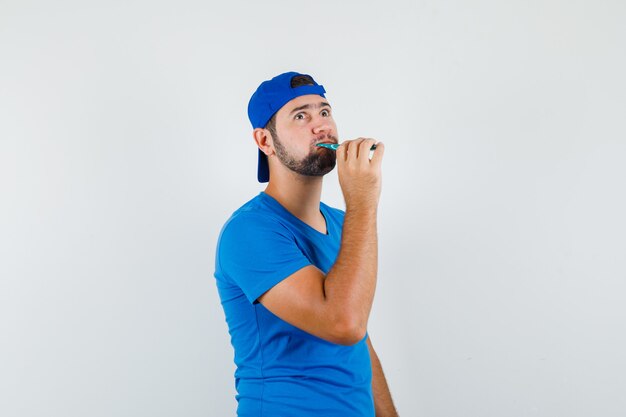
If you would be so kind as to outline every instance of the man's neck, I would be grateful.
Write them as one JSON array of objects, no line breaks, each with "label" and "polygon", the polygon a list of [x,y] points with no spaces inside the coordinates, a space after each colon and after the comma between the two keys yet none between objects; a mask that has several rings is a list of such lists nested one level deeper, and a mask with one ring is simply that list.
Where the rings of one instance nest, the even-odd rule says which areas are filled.
[{"label": "man's neck", "polygon": [[326,233],[326,226],[324,218],[320,211],[320,205],[323,177],[308,177],[293,173],[287,176],[276,176],[276,178],[271,178],[267,187],[264,192],[276,200],[292,214],[313,228],[321,232]]}]

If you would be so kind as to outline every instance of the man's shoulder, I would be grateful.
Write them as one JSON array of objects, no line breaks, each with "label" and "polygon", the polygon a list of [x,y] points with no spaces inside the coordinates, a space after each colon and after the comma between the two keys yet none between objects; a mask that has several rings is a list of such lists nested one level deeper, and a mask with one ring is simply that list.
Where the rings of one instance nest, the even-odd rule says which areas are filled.
[{"label": "man's shoulder", "polygon": [[227,222],[227,224],[232,220],[237,218],[241,218],[245,219],[249,217],[254,217],[258,215],[262,215],[266,212],[263,209],[263,203],[262,194],[258,194],[258,195],[254,197],[235,210]]},{"label": "man's shoulder", "polygon": [[221,235],[229,234],[246,235],[253,234],[260,230],[281,228],[282,224],[280,217],[272,208],[262,193],[245,203],[234,212],[225,223],[222,229]]}]

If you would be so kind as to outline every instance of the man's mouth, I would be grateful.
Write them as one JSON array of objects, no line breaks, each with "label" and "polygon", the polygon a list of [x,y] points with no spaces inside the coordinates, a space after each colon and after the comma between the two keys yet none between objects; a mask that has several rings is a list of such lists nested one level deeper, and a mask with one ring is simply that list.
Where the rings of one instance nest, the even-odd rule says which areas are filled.
[{"label": "man's mouth", "polygon": [[333,138],[325,138],[325,140],[321,140],[316,143],[315,145],[322,144],[338,144],[338,142],[336,138],[332,137]]}]

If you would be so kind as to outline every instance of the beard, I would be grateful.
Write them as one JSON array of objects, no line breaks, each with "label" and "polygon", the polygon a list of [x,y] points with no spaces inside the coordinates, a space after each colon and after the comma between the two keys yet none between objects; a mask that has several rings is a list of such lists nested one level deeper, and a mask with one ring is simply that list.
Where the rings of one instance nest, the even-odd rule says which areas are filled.
[{"label": "beard", "polygon": [[[315,149],[302,159],[298,160],[288,152],[276,134],[273,137],[277,157],[282,164],[294,172],[306,176],[322,176],[333,170],[336,164],[336,152],[325,148]],[[337,138],[329,135],[326,137],[337,142]],[[318,140],[321,141],[323,137]]]}]

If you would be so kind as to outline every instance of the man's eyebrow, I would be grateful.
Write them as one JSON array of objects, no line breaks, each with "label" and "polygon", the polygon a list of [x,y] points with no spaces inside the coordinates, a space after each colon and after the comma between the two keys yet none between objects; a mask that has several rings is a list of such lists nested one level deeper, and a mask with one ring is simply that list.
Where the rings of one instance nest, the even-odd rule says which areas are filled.
[{"label": "man's eyebrow", "polygon": [[308,104],[301,106],[295,108],[289,113],[290,115],[298,111],[312,108],[313,107],[321,108],[322,107],[331,107],[329,103],[325,102],[322,102],[315,106],[311,104]]}]

